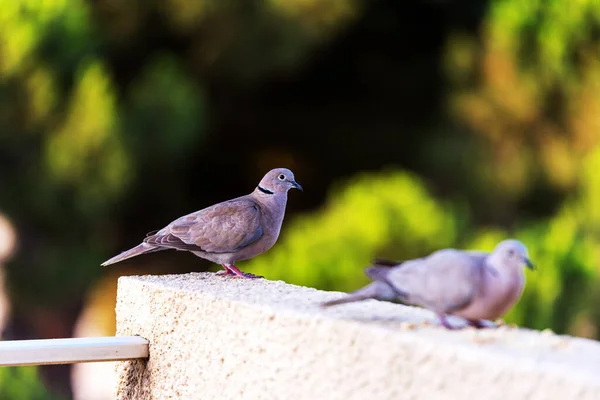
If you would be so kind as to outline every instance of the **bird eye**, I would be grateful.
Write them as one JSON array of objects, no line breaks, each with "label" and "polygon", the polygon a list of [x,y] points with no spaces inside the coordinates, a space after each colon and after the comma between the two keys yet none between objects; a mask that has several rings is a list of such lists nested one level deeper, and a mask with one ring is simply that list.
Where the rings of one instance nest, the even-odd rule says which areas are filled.
[{"label": "bird eye", "polygon": [[509,250],[508,254],[509,254],[510,257],[513,257],[515,253],[515,251],[513,250]]},{"label": "bird eye", "polygon": [[278,176],[278,179],[282,181],[286,180],[285,179],[285,175],[282,174]]}]

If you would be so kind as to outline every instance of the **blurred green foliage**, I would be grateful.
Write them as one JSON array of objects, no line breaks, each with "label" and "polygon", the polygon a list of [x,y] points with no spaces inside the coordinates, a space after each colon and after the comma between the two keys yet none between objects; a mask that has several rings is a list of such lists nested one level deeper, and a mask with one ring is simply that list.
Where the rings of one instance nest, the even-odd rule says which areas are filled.
[{"label": "blurred green foliage", "polygon": [[[326,289],[351,291],[368,282],[362,270],[374,256],[403,259],[420,256],[445,246],[490,250],[496,242],[510,235],[525,241],[539,270],[530,274],[522,301],[505,319],[530,327],[594,337],[600,336],[600,280],[599,276],[600,220],[600,2],[588,0],[574,2],[502,0],[455,2],[337,0],[149,1],[0,0],[0,211],[7,214],[17,227],[21,249],[7,267],[8,289],[13,309],[7,335],[20,338],[68,336],[90,289],[104,272],[97,264],[178,216],[251,189],[265,170],[277,166],[290,166],[307,191],[291,196],[280,242],[268,253],[242,266],[269,278]],[[35,369],[0,370],[0,388],[17,392],[0,392],[0,399],[43,397]],[[209,267],[192,256],[168,263],[170,272]],[[134,261],[150,267],[161,253]]]},{"label": "blurred green foliage", "polygon": [[49,400],[63,400],[63,397],[50,393],[41,382],[36,367],[5,367],[0,370],[0,398],[5,399]]},{"label": "blurred green foliage", "polygon": [[479,188],[485,188],[485,196],[499,198],[508,203],[520,201],[530,193],[532,188],[546,187],[550,190],[566,193],[579,185],[579,174],[583,157],[598,144],[600,124],[600,63],[597,30],[600,25],[600,4],[596,1],[582,1],[577,3],[554,1],[530,1],[526,2],[495,0],[490,3],[489,10],[483,22],[483,35],[479,37],[470,36],[457,32],[450,38],[446,49],[445,66],[451,89],[448,99],[448,110],[458,125],[472,133],[467,140],[475,142],[482,158],[487,161],[469,173]]}]

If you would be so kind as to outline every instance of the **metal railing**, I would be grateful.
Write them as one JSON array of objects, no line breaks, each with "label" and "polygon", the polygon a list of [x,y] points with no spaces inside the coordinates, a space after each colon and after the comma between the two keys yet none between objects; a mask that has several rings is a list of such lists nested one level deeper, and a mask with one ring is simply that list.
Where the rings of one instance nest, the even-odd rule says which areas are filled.
[{"label": "metal railing", "polygon": [[0,366],[19,366],[34,365],[67,364],[89,362],[116,361],[143,358],[148,358],[149,344],[147,340],[138,336],[110,336],[104,337],[68,338],[54,339],[0,341]]}]

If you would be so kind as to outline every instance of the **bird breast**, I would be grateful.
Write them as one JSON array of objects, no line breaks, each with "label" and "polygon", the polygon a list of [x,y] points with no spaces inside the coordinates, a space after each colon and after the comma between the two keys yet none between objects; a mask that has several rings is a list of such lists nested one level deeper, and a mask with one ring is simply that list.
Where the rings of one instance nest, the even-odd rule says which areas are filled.
[{"label": "bird breast", "polygon": [[481,286],[475,297],[470,305],[455,314],[468,319],[482,319],[493,320],[501,317],[511,309],[519,299],[523,291],[524,285],[524,276],[522,271],[491,271],[485,268],[483,273]]}]

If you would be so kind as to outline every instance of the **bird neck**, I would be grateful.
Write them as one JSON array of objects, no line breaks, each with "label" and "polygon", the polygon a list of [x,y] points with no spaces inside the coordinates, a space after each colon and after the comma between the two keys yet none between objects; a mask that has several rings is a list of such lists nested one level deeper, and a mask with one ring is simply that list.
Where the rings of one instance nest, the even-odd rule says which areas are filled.
[{"label": "bird neck", "polygon": [[524,272],[522,267],[518,266],[507,265],[500,260],[495,260],[492,255],[485,266],[486,273],[491,283],[495,284],[512,286],[513,285],[519,286],[524,284]]},{"label": "bird neck", "polygon": [[264,194],[268,195],[272,195],[275,193],[269,189],[263,187],[259,185],[258,185],[256,189],[257,190]]},{"label": "bird neck", "polygon": [[485,266],[485,271],[483,275],[483,283],[481,287],[480,296],[482,296],[483,302],[489,313],[488,318],[495,319],[505,314],[518,301],[522,294],[525,284],[525,278],[523,268],[514,268],[509,266],[499,267],[494,267],[494,265],[503,266],[503,263],[493,263],[488,261]]},{"label": "bird neck", "polygon": [[274,192],[266,188],[259,185],[253,193],[253,197],[258,201],[264,204],[274,204],[281,205],[285,206],[287,201],[287,192]]}]

